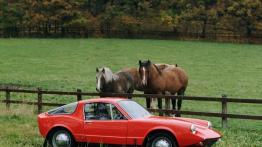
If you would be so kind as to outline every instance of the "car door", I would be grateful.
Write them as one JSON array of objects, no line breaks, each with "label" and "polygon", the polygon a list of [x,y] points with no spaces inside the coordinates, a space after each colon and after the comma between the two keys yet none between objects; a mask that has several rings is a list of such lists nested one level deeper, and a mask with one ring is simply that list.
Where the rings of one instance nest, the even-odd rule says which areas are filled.
[{"label": "car door", "polygon": [[85,116],[84,131],[85,137],[87,142],[93,143],[114,144],[126,144],[127,132],[127,124],[128,122],[126,118],[121,113],[117,108],[117,107],[112,104],[108,103],[102,103],[98,102],[100,103],[89,103],[85,104],[84,109]]}]

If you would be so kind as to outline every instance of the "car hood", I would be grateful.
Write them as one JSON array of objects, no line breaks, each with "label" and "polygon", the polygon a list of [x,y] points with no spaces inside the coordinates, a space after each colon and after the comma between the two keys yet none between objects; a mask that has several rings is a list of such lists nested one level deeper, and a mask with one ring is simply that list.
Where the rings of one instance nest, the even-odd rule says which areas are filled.
[{"label": "car hood", "polygon": [[194,124],[198,126],[204,127],[208,127],[208,121],[197,119],[190,118],[176,117],[169,117],[155,116],[151,116],[146,119],[149,119],[151,121],[160,121],[164,123],[170,123],[174,124],[172,123],[179,124],[187,124],[189,125]]}]

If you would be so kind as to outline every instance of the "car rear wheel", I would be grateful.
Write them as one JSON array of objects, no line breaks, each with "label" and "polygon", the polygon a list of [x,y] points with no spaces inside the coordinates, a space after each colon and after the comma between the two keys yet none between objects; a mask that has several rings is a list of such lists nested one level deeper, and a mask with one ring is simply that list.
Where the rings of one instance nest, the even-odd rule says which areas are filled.
[{"label": "car rear wheel", "polygon": [[62,129],[58,130],[55,130],[50,136],[48,140],[49,141],[49,145],[53,147],[73,147],[75,146],[75,142],[73,137],[69,131]]},{"label": "car rear wheel", "polygon": [[157,133],[155,134],[150,137],[149,138],[148,142],[146,143],[146,147],[177,147],[176,144],[175,139],[174,141],[173,137],[166,133]]}]

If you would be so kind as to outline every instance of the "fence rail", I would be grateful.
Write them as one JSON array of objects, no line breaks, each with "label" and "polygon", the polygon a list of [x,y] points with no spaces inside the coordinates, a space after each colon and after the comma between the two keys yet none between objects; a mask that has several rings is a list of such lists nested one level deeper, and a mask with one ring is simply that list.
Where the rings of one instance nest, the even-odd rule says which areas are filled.
[{"label": "fence rail", "polygon": [[[82,92],[79,88],[75,91],[66,92],[62,91],[58,91],[42,90],[40,87],[36,90],[14,89],[7,88],[0,88],[0,92],[5,92],[5,100],[1,100],[2,103],[6,103],[6,109],[10,109],[10,103],[19,104],[36,105],[38,113],[41,113],[43,109],[43,106],[60,106],[65,104],[57,103],[47,103],[43,102],[43,95],[67,95],[76,96],[77,101],[81,101],[83,96],[99,96],[106,97],[104,96],[111,97],[128,97],[130,96],[140,98],[152,97],[157,98],[161,98],[169,100],[174,98],[179,99],[195,101],[220,102],[222,107],[221,112],[217,113],[211,112],[205,112],[187,111],[169,110],[170,106],[166,106],[166,109],[147,109],[152,112],[156,112],[168,114],[177,114],[194,115],[203,116],[216,117],[220,117],[222,121],[222,125],[225,129],[227,126],[227,119],[230,118],[241,119],[262,120],[262,115],[249,115],[235,114],[231,114],[227,113],[227,107],[228,103],[243,103],[262,104],[262,99],[252,99],[246,98],[242,99],[238,98],[227,98],[226,95],[222,95],[222,97],[210,97],[188,96],[174,96],[170,95],[148,94],[128,94],[106,93],[94,93]],[[11,93],[22,93],[37,94],[37,101],[33,102],[31,101],[11,100]],[[166,105],[170,105],[170,103],[166,103]]]}]

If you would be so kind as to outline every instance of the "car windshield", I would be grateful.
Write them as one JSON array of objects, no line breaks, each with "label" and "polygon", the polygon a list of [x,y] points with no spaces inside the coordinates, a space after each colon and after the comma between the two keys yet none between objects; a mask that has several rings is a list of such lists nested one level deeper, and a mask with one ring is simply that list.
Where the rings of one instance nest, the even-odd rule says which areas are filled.
[{"label": "car windshield", "polygon": [[133,118],[141,118],[151,116],[151,114],[143,107],[137,103],[133,101],[129,100],[122,100],[118,102],[121,107],[122,108]]},{"label": "car windshield", "polygon": [[48,114],[70,114],[74,112],[77,106],[78,102],[76,102],[66,105],[53,109],[49,111],[48,110]]}]

